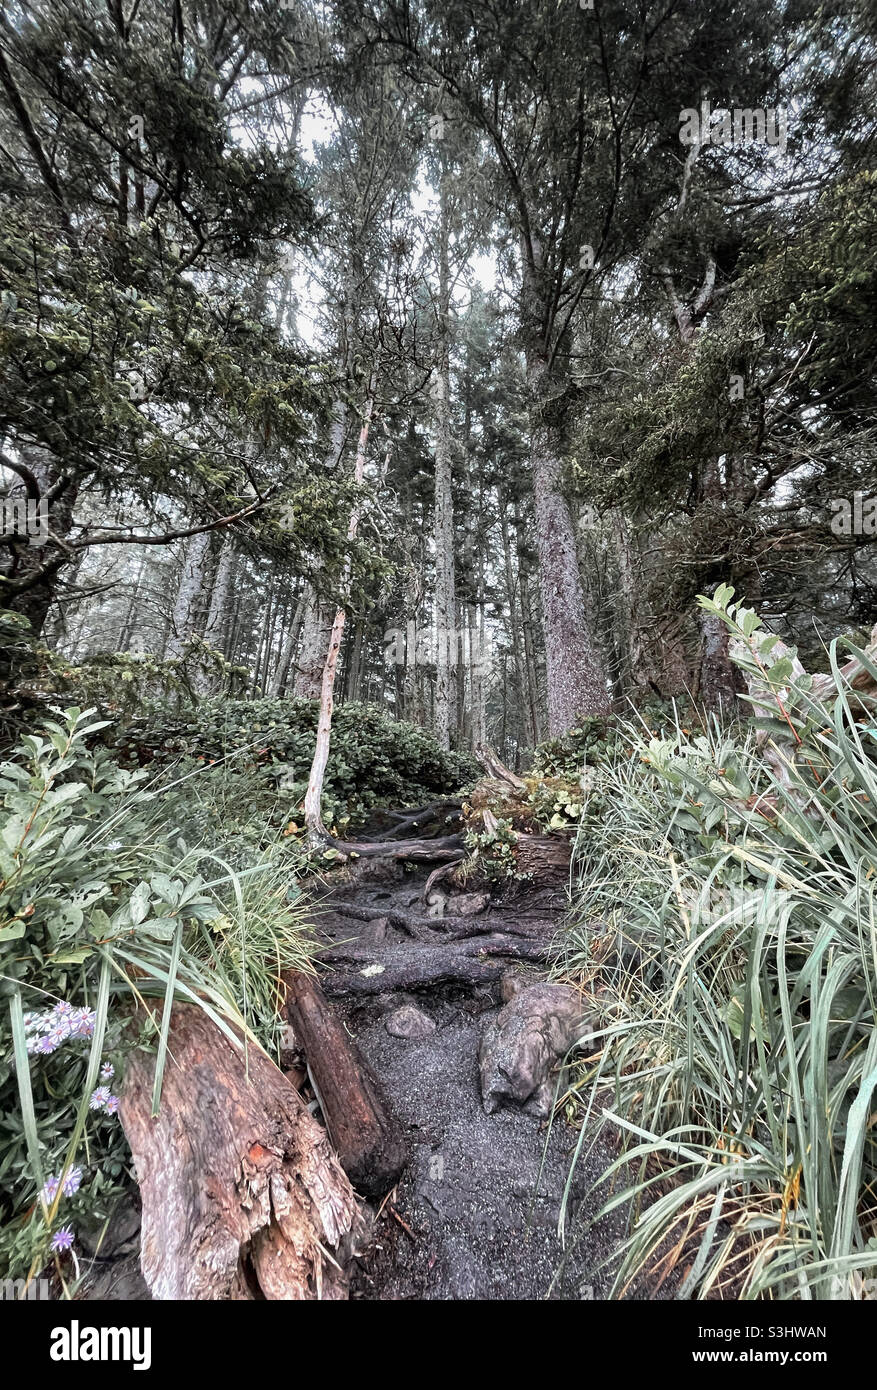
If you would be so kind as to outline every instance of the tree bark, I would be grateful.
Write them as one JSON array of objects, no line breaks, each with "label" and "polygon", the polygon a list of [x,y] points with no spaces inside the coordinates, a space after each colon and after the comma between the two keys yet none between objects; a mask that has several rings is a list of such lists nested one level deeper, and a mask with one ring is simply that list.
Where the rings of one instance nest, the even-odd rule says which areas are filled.
[{"label": "tree bark", "polygon": [[439,744],[444,749],[450,749],[452,731],[456,723],[456,670],[458,647],[455,625],[456,620],[453,501],[450,416],[450,292],[449,247],[450,223],[448,204],[447,175],[443,165],[440,184],[440,218],[438,331],[438,359],[434,384],[435,414],[435,490],[434,513],[436,674],[434,698],[434,727]]},{"label": "tree bark", "polygon": [[581,716],[610,713],[610,701],[598,648],[589,625],[575,542],[575,529],[563,487],[563,399],[566,394],[566,379],[549,358],[545,343],[545,298],[549,289],[542,285],[541,248],[534,242],[531,261],[524,251],[523,317],[528,391],[530,398],[530,441],[534,508],[535,512],[546,670],[548,674],[548,734],[564,734]]},{"label": "tree bark", "polygon": [[408,1156],[402,1128],[393,1114],[382,1086],[349,1037],[315,978],[299,972],[283,976],[287,992],[286,1012],[298,1045],[304,1053],[327,1128],[342,1166],[356,1189],[368,1197],[381,1197],[397,1183]]},{"label": "tree bark", "polygon": [[294,1087],[256,1046],[238,1051],[198,1006],[176,1005],[171,1018],[168,1059],[158,1116],[150,1116],[155,1056],[135,1051],[127,1066],[120,1113],[134,1159],[142,1199],[141,1260],[143,1274],[154,1298],[190,1300],[306,1300],[347,1296],[339,1249],[360,1223],[354,1194],[321,1126],[310,1115]]},{"label": "tree bark", "polygon": [[503,549],[506,596],[509,610],[509,635],[512,649],[518,698],[520,722],[518,740],[519,752],[521,743],[530,747],[535,746],[529,701],[525,654],[523,645],[519,609],[519,577],[515,571],[508,518],[508,504],[500,497],[499,506]]},{"label": "tree bark", "polygon": [[171,631],[165,650],[165,660],[179,659],[187,641],[197,629],[197,608],[204,584],[206,567],[211,537],[209,532],[203,532],[191,537],[187,543],[179,585],[171,618]]},{"label": "tree bark", "polygon": [[320,599],[313,586],[309,584],[304,609],[301,646],[296,664],[296,673],[294,683],[295,698],[316,699],[320,697],[327,649],[331,638],[335,610]]},{"label": "tree bark", "polygon": [[218,565],[212,589],[210,604],[204,632],[204,639],[211,647],[223,651],[228,634],[229,602],[235,565],[235,550],[233,538],[227,533],[223,538]]},{"label": "tree bark", "polygon": [[527,674],[527,695],[533,748],[541,742],[542,736],[541,703],[536,657],[535,626],[533,618],[528,563],[521,540],[521,528],[520,519],[516,511],[515,520],[519,583],[521,600],[521,622]]}]

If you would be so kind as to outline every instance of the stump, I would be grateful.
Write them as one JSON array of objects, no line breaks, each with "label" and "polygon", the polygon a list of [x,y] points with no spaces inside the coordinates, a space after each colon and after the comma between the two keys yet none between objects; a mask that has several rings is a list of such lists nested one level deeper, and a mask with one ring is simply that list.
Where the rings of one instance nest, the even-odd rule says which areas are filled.
[{"label": "stump", "polygon": [[566,835],[541,835],[520,833],[517,838],[514,852],[517,872],[528,876],[531,883],[539,887],[558,886],[566,882],[569,874],[572,846],[571,838]]},{"label": "stump", "polygon": [[146,1283],[155,1299],[206,1300],[305,1300],[347,1297],[343,1257],[361,1221],[354,1193],[324,1130],[307,1110],[294,1087],[255,1044],[235,1048],[198,1006],[181,1004],[173,1009],[159,1115],[150,1117],[155,1057],[140,1051],[132,1055],[126,1071],[120,1114],[134,1159],[142,1199],[141,1264]]}]

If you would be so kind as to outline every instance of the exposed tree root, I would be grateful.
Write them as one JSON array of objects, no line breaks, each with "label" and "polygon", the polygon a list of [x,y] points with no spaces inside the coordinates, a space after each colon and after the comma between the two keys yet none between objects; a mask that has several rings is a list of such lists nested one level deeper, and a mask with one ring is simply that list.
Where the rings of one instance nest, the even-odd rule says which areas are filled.
[{"label": "exposed tree root", "polygon": [[327,834],[326,842],[329,846],[349,855],[354,854],[360,857],[380,857],[402,859],[418,863],[441,862],[457,862],[464,857],[464,839],[462,834],[433,838],[404,840],[360,841],[342,840]]},{"label": "exposed tree root", "polygon": [[[425,947],[413,958],[409,955],[404,960],[394,961],[391,955],[384,956],[388,963],[378,971],[336,969],[323,977],[324,991],[331,996],[354,995],[371,996],[399,991],[419,991],[446,984],[475,985],[499,980],[512,960],[545,961],[551,945],[548,941],[523,939],[503,933],[494,933],[489,936]],[[327,953],[324,959],[340,966],[366,962],[365,970],[369,970],[374,960],[374,951],[366,947],[359,949],[354,946]]]},{"label": "exposed tree root", "polygon": [[457,860],[441,865],[432,871],[426,881],[423,892],[423,900],[428,902],[431,892],[438,883],[446,879],[452,879],[461,860]]},{"label": "exposed tree root", "polygon": [[436,832],[449,820],[460,822],[462,818],[462,798],[450,799],[446,798],[431,802],[424,806],[403,811],[393,809],[381,813],[380,821],[390,821],[383,829],[383,839],[388,840],[396,839],[408,831],[417,829],[423,832],[420,838],[428,838],[426,833],[430,826],[435,826]]}]

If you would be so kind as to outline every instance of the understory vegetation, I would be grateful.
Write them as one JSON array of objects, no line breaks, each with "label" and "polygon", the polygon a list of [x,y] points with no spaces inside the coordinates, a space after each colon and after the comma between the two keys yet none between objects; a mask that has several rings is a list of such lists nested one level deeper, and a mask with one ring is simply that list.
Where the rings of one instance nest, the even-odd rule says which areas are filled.
[{"label": "understory vegetation", "polygon": [[[302,789],[295,779],[312,745],[317,711],[306,702],[201,703],[181,719],[171,709],[122,728],[93,710],[59,709],[9,751],[0,768],[0,990],[5,1004],[0,1021],[0,1277],[21,1277],[43,1268],[58,1233],[83,1223],[95,1233],[129,1177],[130,1161],[118,1121],[113,1077],[122,1078],[125,1054],[134,1046],[158,1049],[157,1094],[165,1061],[164,1012],[172,998],[198,1003],[227,1034],[276,1054],[280,1030],[280,975],[288,969],[309,969],[313,945],[300,880],[310,864],[290,818]],[[457,789],[475,770],[467,759],[442,752],[424,730],[392,724],[376,710],[348,706],[339,720],[326,789],[340,828],[359,820],[371,805],[398,797],[403,804]]]},{"label": "understory vegetation", "polygon": [[119,1126],[114,1078],[122,1079],[125,1055],[134,1045],[158,1048],[156,1105],[166,1056],[162,1019],[170,999],[196,1001],[227,1035],[276,1052],[280,971],[308,967],[312,947],[291,855],[278,837],[225,858],[234,823],[221,786],[205,778],[122,769],[96,738],[107,726],[91,711],[63,710],[10,751],[0,767],[0,986],[5,1006],[0,1017],[0,1209],[0,1273],[15,1278],[41,1269],[58,1234],[83,1217],[93,1228],[108,1212],[129,1162]]},{"label": "understory vegetation", "polygon": [[[855,1298],[877,1271],[877,1145],[874,1131],[877,1087],[877,734],[873,702],[842,672],[841,662],[854,657],[869,681],[877,677],[873,655],[848,641],[833,642],[825,655],[832,675],[815,680],[795,669],[794,651],[771,662],[773,644],[752,613],[723,597],[737,662],[764,684],[753,727],[675,727],[654,735],[629,723],[588,794],[574,857],[575,911],[564,944],[563,968],[585,984],[601,1021],[597,1054],[581,1065],[571,1093],[583,1118],[582,1145],[593,1135],[588,1120],[600,1116],[622,1142],[617,1161],[605,1176],[607,1210],[633,1203],[632,1225],[615,1285],[620,1294],[644,1270],[655,1287],[670,1277],[679,1297]],[[787,749],[776,769],[769,768],[758,734]]]},{"label": "understory vegetation", "polygon": [[[342,1103],[394,1150],[349,1038],[350,1010],[416,998],[496,1014],[537,971],[580,986],[597,1023],[596,1046],[558,1067],[556,1119],[578,1126],[562,1225],[572,1234],[576,1164],[601,1135],[617,1145],[599,1189],[624,1248],[606,1252],[615,1297],[857,1299],[877,1276],[877,149],[877,2],[862,0],[63,0],[4,0],[0,39],[0,1279],[50,1273],[53,1293],[84,1297],[101,1228],[136,1187],[121,1120],[148,1145],[211,1113],[193,1084],[169,1130],[170,1058],[174,1024],[215,1038],[223,1064],[203,1083],[242,1125],[253,1049],[280,1061],[283,1008],[325,966],[326,1027],[310,1047],[331,1054]],[[300,1036],[285,1078],[257,1052],[274,1120],[310,1152],[328,1216],[285,1149],[270,1178],[296,1194],[298,1222],[269,1250],[274,1209],[226,1187],[230,1255],[207,1296],[344,1296],[359,1195],[312,1067]],[[141,1274],[150,1288],[189,1288],[184,1261]],[[396,1038],[444,1049],[441,1026],[410,1019]],[[152,1075],[131,1125],[125,1071]],[[152,1174],[184,1146],[162,1140]]]}]

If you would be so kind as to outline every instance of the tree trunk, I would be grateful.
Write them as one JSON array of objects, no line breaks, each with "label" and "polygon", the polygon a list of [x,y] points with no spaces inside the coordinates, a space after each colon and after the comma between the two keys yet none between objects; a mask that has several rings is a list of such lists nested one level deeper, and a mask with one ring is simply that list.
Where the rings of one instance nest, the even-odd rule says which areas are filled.
[{"label": "tree trunk", "polygon": [[168,1058],[158,1116],[150,1117],[155,1055],[135,1051],[127,1065],[120,1115],[133,1155],[142,1200],[141,1265],[154,1298],[173,1300],[306,1300],[347,1296],[338,1248],[359,1223],[355,1196],[320,1124],[310,1115],[294,1087],[257,1047],[237,1050],[198,1006],[176,1005],[171,1018]]},{"label": "tree trunk", "polygon": [[456,669],[458,645],[455,628],[456,609],[455,596],[454,531],[450,414],[450,298],[449,251],[450,221],[448,207],[447,175],[443,167],[440,190],[439,299],[438,304],[439,334],[438,360],[434,383],[435,415],[435,498],[434,507],[436,675],[434,697],[434,727],[440,747],[450,749],[452,732],[456,722]]},{"label": "tree trunk", "polygon": [[283,644],[277,666],[271,683],[270,692],[272,696],[279,697],[285,695],[293,655],[298,644],[303,621],[307,594],[303,592],[298,601],[290,628]]},{"label": "tree trunk", "polygon": [[469,702],[470,708],[469,731],[472,746],[477,746],[485,741],[486,731],[484,652],[482,646],[483,616],[481,606],[474,602],[467,604],[467,636],[469,675]]},{"label": "tree trunk", "polygon": [[257,695],[264,695],[266,687],[273,637],[273,626],[276,615],[276,581],[272,575],[268,588],[264,615],[253,680],[254,690]]},{"label": "tree trunk", "polygon": [[542,740],[541,701],[536,656],[535,627],[532,610],[532,601],[530,588],[529,565],[521,540],[521,522],[516,510],[515,518],[516,544],[521,602],[521,622],[524,645],[527,679],[527,695],[533,748]]},{"label": "tree trunk", "polygon": [[506,595],[509,611],[509,634],[514,662],[519,711],[520,725],[518,733],[518,748],[522,744],[533,748],[534,743],[528,696],[526,666],[519,614],[519,578],[515,571],[513,559],[508,518],[508,507],[500,497],[499,506],[503,548]]},{"label": "tree trunk", "polygon": [[227,534],[223,537],[218,566],[212,588],[211,598],[204,633],[204,640],[215,649],[224,651],[228,634],[229,602],[235,565],[235,549],[232,537]]},{"label": "tree trunk", "polygon": [[[308,583],[302,622],[302,638],[293,688],[295,698],[320,699],[324,664],[332,630],[335,607],[321,598],[316,585]],[[345,451],[348,408],[344,399],[334,402],[326,462],[326,467],[333,471],[338,469]],[[352,368],[352,326],[346,313],[342,342],[345,370],[348,374]]]},{"label": "tree trunk", "polygon": [[649,611],[644,593],[645,585],[641,557],[633,539],[628,521],[620,508],[613,508],[610,522],[618,574],[618,596],[616,606],[616,628],[623,657],[622,690],[632,688],[635,692],[660,691],[661,670],[653,662],[653,648],[649,636],[649,628],[654,626],[654,617]]},{"label": "tree trunk", "polygon": [[536,534],[546,662],[549,735],[556,736],[572,728],[580,717],[608,714],[611,704],[597,646],[588,624],[577,554],[575,529],[567,501],[562,492],[562,464],[560,430],[545,417],[550,408],[551,378],[544,360],[528,364],[528,380],[533,402],[531,409],[531,455]]},{"label": "tree trunk", "polygon": [[147,565],[147,557],[142,552],[135,581],[118,635],[115,648],[119,652],[128,652],[138,614],[139,603],[144,584],[144,578]]},{"label": "tree trunk", "polygon": [[171,633],[165,649],[165,660],[179,659],[188,640],[197,629],[197,610],[203,587],[211,538],[209,532],[202,532],[191,537],[187,545],[178,589],[171,618]]},{"label": "tree trunk", "polygon": [[[50,569],[64,556],[56,541],[63,543],[73,527],[73,511],[78,495],[78,487],[72,483],[66,484],[62,470],[50,455],[42,450],[21,445],[17,449],[19,461],[29,469],[35,481],[38,496],[32,496],[30,484],[26,490],[30,501],[48,507],[47,521],[53,540],[28,536],[0,547],[0,576],[9,581],[0,585],[0,607],[6,607],[28,618],[34,636],[40,636],[56,594],[61,573],[72,562],[77,563],[77,556],[64,557],[63,565]],[[22,490],[15,484],[13,496],[19,496]]]},{"label": "tree trunk", "polygon": [[708,711],[718,714],[731,714],[736,706],[739,674],[729,656],[729,631],[721,619],[701,611],[699,618],[701,645],[698,690],[698,698]]},{"label": "tree trunk", "polygon": [[321,600],[313,586],[308,585],[303,622],[301,646],[296,664],[296,673],[294,683],[294,694],[296,698],[315,699],[320,697],[325,659],[331,635],[335,610]]},{"label": "tree trunk", "polygon": [[[322,674],[319,717],[315,750],[304,804],[305,820],[310,844],[316,845],[327,842],[328,837],[322,819],[322,789],[330,748],[331,728],[334,705],[334,688],[338,657],[345,624],[345,609],[340,605],[336,611]],[[361,488],[364,480],[367,445],[374,410],[377,379],[377,362],[372,369],[357,449],[354,475],[357,488]],[[348,527],[348,541],[352,543],[357,535],[360,517],[360,504],[358,500],[353,506]],[[344,574],[343,591],[348,588],[353,558],[348,553]]]},{"label": "tree trunk", "polygon": [[577,555],[575,527],[563,489],[563,402],[567,385],[563,372],[549,361],[544,325],[550,293],[540,263],[542,252],[536,240],[532,238],[533,262],[523,255],[522,315],[526,356],[526,374],[529,399],[531,466],[542,613],[546,658],[549,735],[558,735],[573,727],[579,717],[608,714],[611,704],[598,646],[589,624]]}]

